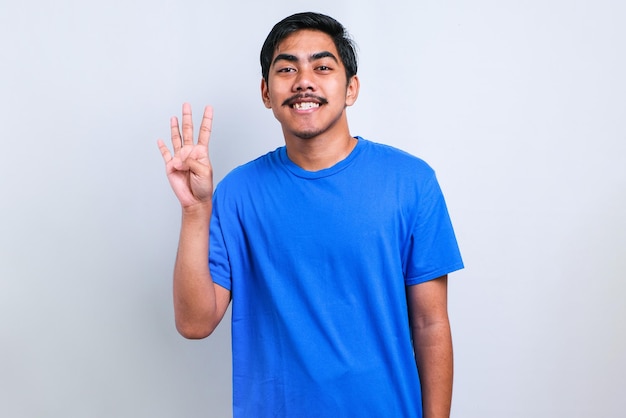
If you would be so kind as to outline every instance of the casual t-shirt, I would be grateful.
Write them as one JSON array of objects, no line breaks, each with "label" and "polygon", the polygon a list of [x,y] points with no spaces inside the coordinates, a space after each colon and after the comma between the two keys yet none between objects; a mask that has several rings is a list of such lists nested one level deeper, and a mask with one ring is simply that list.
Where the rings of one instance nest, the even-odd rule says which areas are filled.
[{"label": "casual t-shirt", "polygon": [[232,171],[216,188],[210,234],[210,265],[213,281],[232,291],[233,404],[235,417],[421,417],[421,394],[409,329],[405,287],[434,279],[463,267],[457,244],[442,194],[433,171],[425,162],[402,151],[357,137],[358,143],[348,157],[330,168],[314,172],[303,170],[288,159],[286,147],[282,147]]}]

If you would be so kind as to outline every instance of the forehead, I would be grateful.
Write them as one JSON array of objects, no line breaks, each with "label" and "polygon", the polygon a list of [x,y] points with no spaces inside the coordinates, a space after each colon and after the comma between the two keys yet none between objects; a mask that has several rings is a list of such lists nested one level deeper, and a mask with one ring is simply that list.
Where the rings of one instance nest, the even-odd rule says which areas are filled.
[{"label": "forehead", "polygon": [[279,54],[288,54],[300,57],[306,57],[319,52],[327,51],[338,57],[337,49],[331,37],[327,34],[323,32],[315,30],[303,29],[289,35],[278,44],[274,52],[273,59]]}]

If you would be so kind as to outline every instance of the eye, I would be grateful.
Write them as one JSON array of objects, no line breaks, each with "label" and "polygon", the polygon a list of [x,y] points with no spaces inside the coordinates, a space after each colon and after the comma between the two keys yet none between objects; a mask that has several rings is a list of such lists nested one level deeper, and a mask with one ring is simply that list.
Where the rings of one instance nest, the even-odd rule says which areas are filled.
[{"label": "eye", "polygon": [[330,71],[331,69],[330,67],[323,65],[319,66],[316,68],[320,71]]},{"label": "eye", "polygon": [[296,72],[295,68],[291,67],[285,67],[283,68],[279,68],[277,72],[282,73]]}]

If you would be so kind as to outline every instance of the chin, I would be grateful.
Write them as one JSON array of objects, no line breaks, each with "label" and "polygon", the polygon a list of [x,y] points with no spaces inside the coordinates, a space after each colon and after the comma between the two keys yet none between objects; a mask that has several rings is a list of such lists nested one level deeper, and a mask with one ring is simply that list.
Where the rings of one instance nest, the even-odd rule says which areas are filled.
[{"label": "chin", "polygon": [[308,140],[316,137],[322,134],[329,129],[323,129],[319,127],[307,126],[300,126],[299,128],[291,129],[283,129],[283,132],[287,135],[304,140]]},{"label": "chin", "polygon": [[294,136],[298,137],[298,138],[306,140],[311,139],[321,134],[323,132],[321,131],[302,131],[300,132],[296,132],[295,131]]}]

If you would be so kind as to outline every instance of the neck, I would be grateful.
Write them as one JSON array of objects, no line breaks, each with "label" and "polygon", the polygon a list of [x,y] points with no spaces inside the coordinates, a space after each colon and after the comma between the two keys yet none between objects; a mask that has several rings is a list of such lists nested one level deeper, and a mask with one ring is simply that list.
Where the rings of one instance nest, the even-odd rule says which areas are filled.
[{"label": "neck", "polygon": [[292,138],[285,138],[288,157],[294,163],[303,169],[309,171],[317,171],[331,167],[346,158],[352,152],[358,141],[347,133],[344,136],[332,138],[328,137],[317,137],[308,139]]}]

